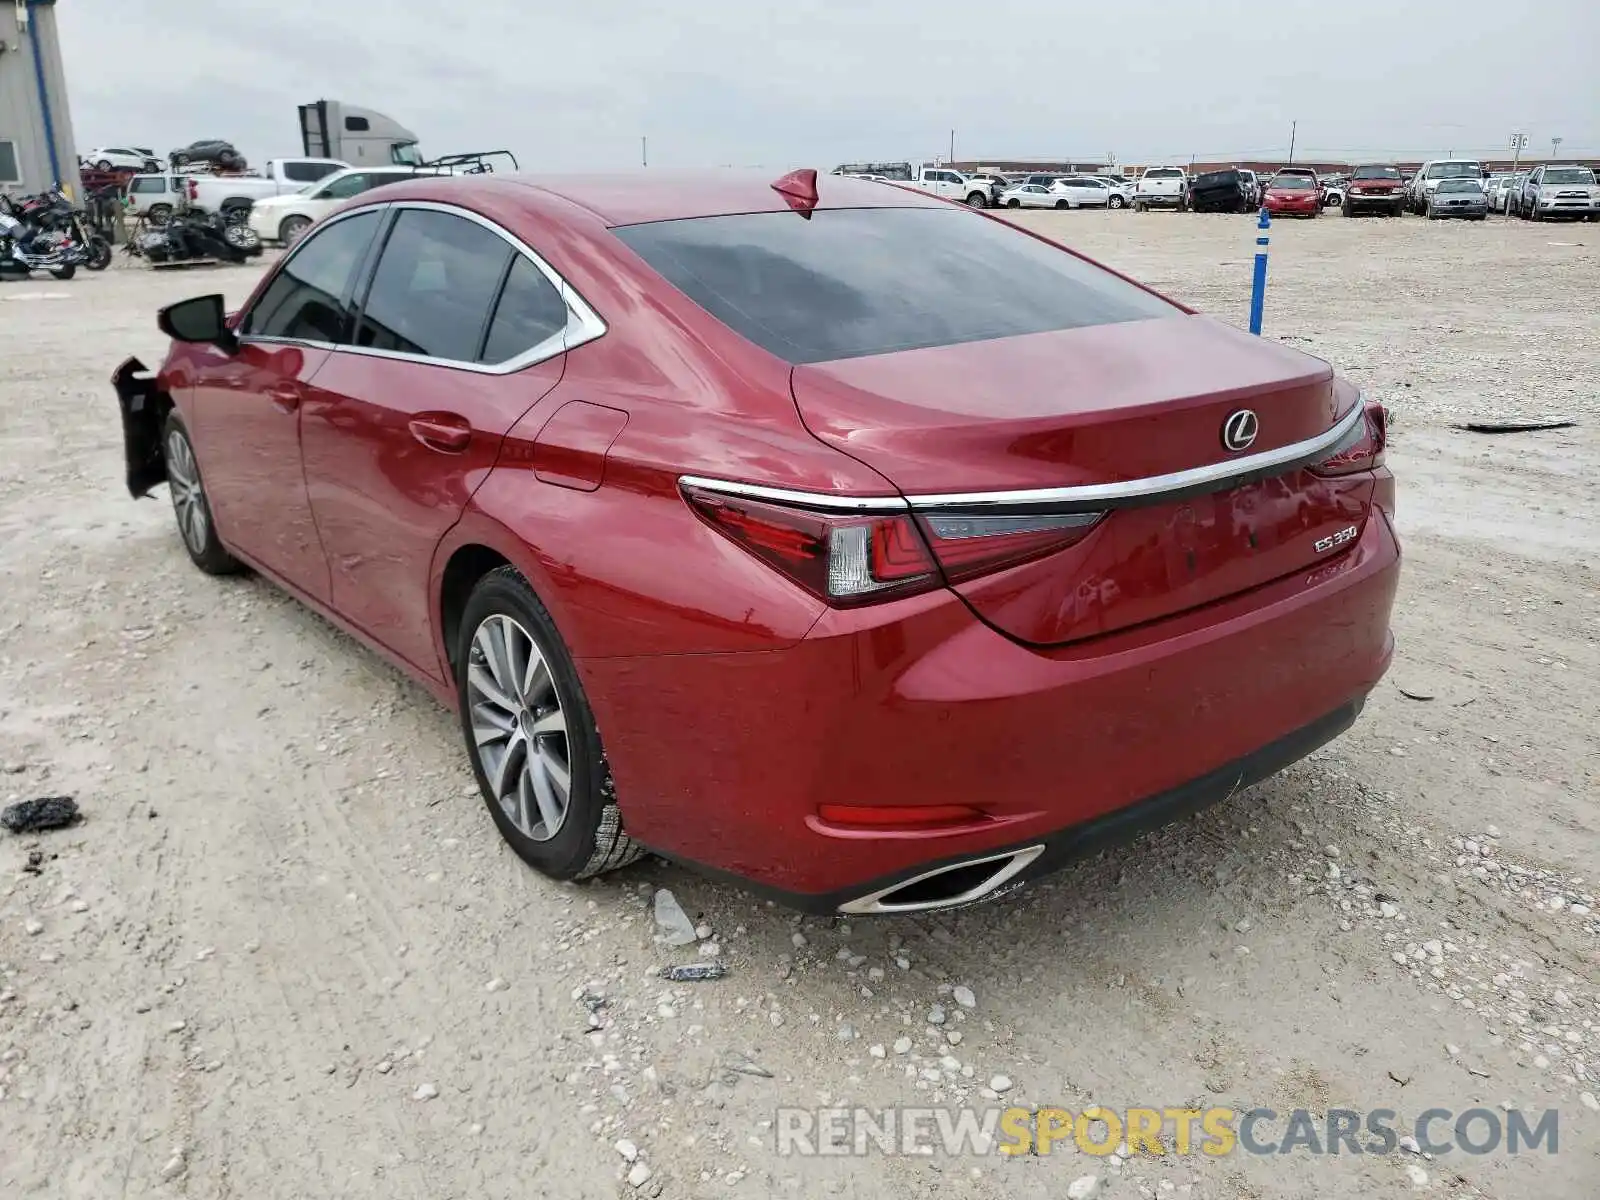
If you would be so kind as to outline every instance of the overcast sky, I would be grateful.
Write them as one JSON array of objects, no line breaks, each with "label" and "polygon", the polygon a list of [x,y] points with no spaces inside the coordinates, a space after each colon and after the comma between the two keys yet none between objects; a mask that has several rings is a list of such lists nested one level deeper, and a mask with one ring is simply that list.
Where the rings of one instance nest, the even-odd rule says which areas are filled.
[{"label": "overcast sky", "polygon": [[926,158],[946,154],[954,127],[957,156],[1092,157],[1115,151],[1122,162],[1283,154],[1298,119],[1297,157],[1497,152],[1517,126],[1531,134],[1530,154],[1548,155],[1552,135],[1564,138],[1560,153],[1600,153],[1600,1],[1578,0],[1082,0],[699,0],[691,5],[628,0],[557,4],[494,0],[459,5],[427,0],[273,0],[255,5],[211,0],[60,0],[59,12],[78,149],[132,142],[163,152],[201,137],[228,137],[251,159],[299,154],[296,104],[325,97],[377,109],[413,129],[427,154],[510,147],[528,170],[635,167],[646,134],[652,166],[830,166],[848,160]]}]

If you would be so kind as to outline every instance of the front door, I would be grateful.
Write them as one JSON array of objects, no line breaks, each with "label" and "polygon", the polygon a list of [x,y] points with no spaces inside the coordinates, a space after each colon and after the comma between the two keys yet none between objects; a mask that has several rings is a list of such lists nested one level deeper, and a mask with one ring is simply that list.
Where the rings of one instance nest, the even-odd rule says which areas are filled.
[{"label": "front door", "polygon": [[193,392],[194,439],[219,535],[241,554],[319,601],[327,602],[330,592],[327,564],[314,522],[300,457],[300,409],[313,390],[312,381],[348,330],[351,291],[378,224],[377,213],[367,213],[327,226],[294,250],[234,326],[241,342],[238,354],[213,353],[197,369]]},{"label": "front door", "polygon": [[538,266],[487,225],[441,209],[399,207],[361,308],[352,345],[329,356],[302,411],[302,445],[311,503],[330,565],[333,608],[396,654],[436,677],[443,673],[434,648],[429,585],[433,553],[493,466],[506,432],[560,382],[569,313],[559,291]]}]

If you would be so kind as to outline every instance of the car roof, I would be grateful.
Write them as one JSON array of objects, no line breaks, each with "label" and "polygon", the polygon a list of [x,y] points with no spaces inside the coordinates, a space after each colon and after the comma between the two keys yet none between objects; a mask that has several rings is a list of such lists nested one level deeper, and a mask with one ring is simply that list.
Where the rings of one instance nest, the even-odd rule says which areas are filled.
[{"label": "car roof", "polygon": [[[540,196],[557,198],[584,210],[608,226],[746,213],[788,211],[791,205],[771,187],[779,176],[768,170],[670,170],[641,168],[627,173],[558,176],[510,174],[420,177],[384,187],[388,199],[428,199],[471,206],[477,197],[524,209],[536,206]],[[910,189],[881,182],[819,173],[817,177],[818,208],[894,208],[947,207],[949,202]]]}]

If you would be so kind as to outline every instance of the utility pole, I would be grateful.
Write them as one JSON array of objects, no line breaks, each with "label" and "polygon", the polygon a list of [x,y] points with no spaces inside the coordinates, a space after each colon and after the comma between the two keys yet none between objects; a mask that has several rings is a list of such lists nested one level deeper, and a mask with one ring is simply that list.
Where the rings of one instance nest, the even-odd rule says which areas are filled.
[{"label": "utility pole", "polygon": [[954,159],[955,143],[955,129],[950,130],[949,155],[947,162],[953,163]]},{"label": "utility pole", "polygon": [[647,143],[647,136],[641,136],[641,164],[644,168],[648,166]]},{"label": "utility pole", "polygon": [[1564,138],[1557,136],[1551,138],[1552,148],[1552,159],[1558,157],[1559,146]]},{"label": "utility pole", "polygon": [[1297,131],[1297,121],[1292,121],[1291,130],[1291,138],[1288,155],[1288,163],[1292,164],[1293,160]]}]

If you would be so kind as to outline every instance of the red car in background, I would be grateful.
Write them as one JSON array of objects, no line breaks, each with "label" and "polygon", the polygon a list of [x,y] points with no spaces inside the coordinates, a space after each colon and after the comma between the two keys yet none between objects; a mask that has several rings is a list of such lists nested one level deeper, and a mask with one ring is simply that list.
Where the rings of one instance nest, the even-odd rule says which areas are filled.
[{"label": "red car in background", "polygon": [[1263,199],[1263,204],[1273,216],[1291,215],[1317,217],[1322,209],[1321,185],[1314,172],[1279,171],[1269,180]]},{"label": "red car in background", "polygon": [[214,295],[168,306],[159,322],[175,343],[154,375],[130,359],[116,373],[132,495],[167,482],[186,551],[204,572],[255,569],[390,658],[456,711],[488,812],[529,864],[558,879],[590,876],[650,850],[730,876],[816,912],[907,912],[992,898],[1087,851],[1224,798],[1303,756],[1349,727],[1391,659],[1389,620],[1399,569],[1383,412],[1316,358],[1195,313],[1058,245],[963,206],[844,176],[650,173],[621,178],[430,177],[369,191],[311,229],[232,315]]},{"label": "red car in background", "polygon": [[1375,211],[1396,217],[1403,215],[1405,207],[1405,181],[1399,167],[1387,163],[1356,166],[1345,188],[1344,215],[1348,217],[1359,215],[1364,212]]}]

